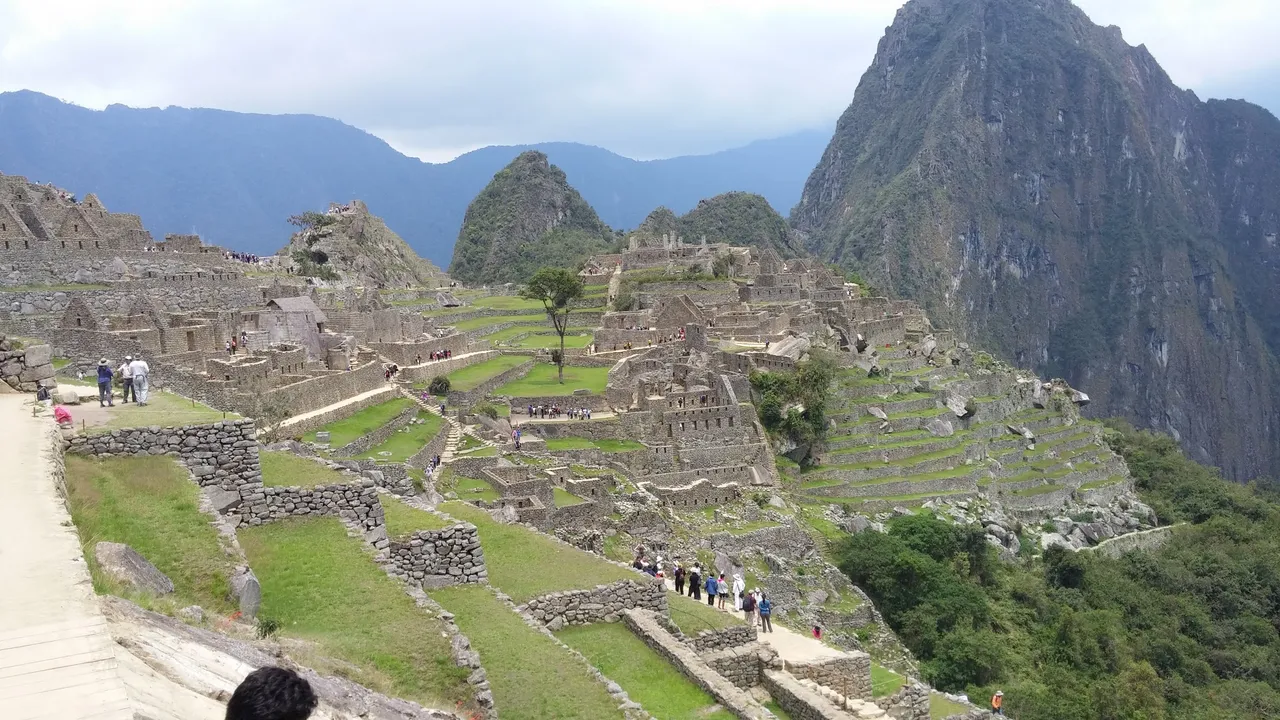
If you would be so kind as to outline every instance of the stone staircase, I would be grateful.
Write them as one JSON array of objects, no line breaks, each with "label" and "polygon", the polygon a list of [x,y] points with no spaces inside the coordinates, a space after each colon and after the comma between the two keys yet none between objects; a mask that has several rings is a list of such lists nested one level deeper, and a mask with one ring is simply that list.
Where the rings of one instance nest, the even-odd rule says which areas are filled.
[{"label": "stone staircase", "polygon": [[849,698],[842,695],[838,692],[809,679],[798,679],[799,683],[812,691],[817,693],[838,707],[843,709],[854,717],[866,720],[873,720],[890,717],[887,713],[873,702],[856,698]]},{"label": "stone staircase", "polygon": [[[490,447],[497,447],[497,443],[483,439],[466,430],[458,420],[447,413],[441,413],[439,405],[425,401],[411,390],[405,387],[400,387],[401,394],[417,403],[420,407],[430,413],[440,417],[449,425],[445,448],[441,454],[441,464],[446,465],[460,457],[467,457],[472,451]],[[458,449],[465,434],[480,443],[479,447],[464,451]]]}]

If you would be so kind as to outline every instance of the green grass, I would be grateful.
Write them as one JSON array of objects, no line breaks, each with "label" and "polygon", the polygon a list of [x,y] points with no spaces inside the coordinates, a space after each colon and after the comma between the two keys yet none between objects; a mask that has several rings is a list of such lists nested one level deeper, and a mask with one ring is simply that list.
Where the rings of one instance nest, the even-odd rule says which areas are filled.
[{"label": "green grass", "polygon": [[460,331],[475,330],[505,323],[515,323],[535,326],[539,325],[550,328],[550,323],[544,314],[526,314],[524,315],[489,316],[478,317],[453,323],[454,327]]},{"label": "green grass", "polygon": [[[531,334],[512,343],[513,347],[536,349],[551,349],[560,347],[560,337],[553,333]],[[566,334],[564,341],[564,348],[569,349],[585,348],[591,344],[594,336],[590,333],[579,333],[575,334]]]},{"label": "green grass", "polygon": [[66,358],[60,358],[56,357],[51,359],[51,364],[54,369],[58,370],[69,365],[72,361]]},{"label": "green grass", "polygon": [[[739,614],[721,611],[706,604],[705,593],[702,600],[696,601],[686,596],[676,595],[673,591],[668,593],[668,602],[670,617],[673,622],[686,636],[693,637],[703,630],[717,630],[743,624]],[[703,564],[704,569],[709,565]],[[701,582],[705,583],[705,576]]]},{"label": "green grass", "polygon": [[387,533],[389,537],[403,537],[419,530],[439,530],[453,525],[448,520],[436,514],[413,507],[392,496],[386,495],[380,495],[380,501],[383,508]]},{"label": "green grass", "polygon": [[[454,391],[467,391],[479,386],[488,380],[527,361],[526,357],[515,355],[501,355],[482,362],[470,365],[450,373],[446,376],[450,382],[450,389]],[[428,383],[422,383],[424,389]]]},{"label": "green grass", "polygon": [[872,695],[876,698],[892,695],[900,689],[904,681],[902,676],[873,662],[871,666],[872,688]]},{"label": "green grass", "polygon": [[562,451],[592,449],[597,449],[607,452],[623,452],[643,449],[644,445],[635,441],[610,439],[594,440],[589,438],[575,437],[551,438],[546,441],[546,447],[548,451]]},{"label": "green grass", "polygon": [[586,665],[577,660],[551,639],[527,626],[519,616],[500,602],[486,589],[474,586],[462,586],[433,591],[430,596],[455,615],[455,621],[479,653],[490,682],[497,710],[501,717],[516,720],[532,720],[546,718],[592,720],[623,717],[616,703]]},{"label": "green grass", "polygon": [[940,693],[934,692],[930,694],[930,720],[943,720],[954,715],[963,715],[971,710],[968,706],[950,700]]},{"label": "green grass", "polygon": [[[66,480],[68,503],[97,592],[129,597],[157,609],[175,610],[185,605],[198,604],[213,613],[226,614],[234,610],[228,599],[228,579],[233,569],[230,557],[223,552],[209,517],[199,510],[199,488],[189,480],[186,470],[169,457],[121,458],[94,460],[76,456],[66,456]],[[156,604],[99,573],[94,558],[94,545],[100,541],[120,542],[132,547],[172,579],[176,592]]]},{"label": "green grass", "polygon": [[394,433],[384,442],[357,456],[361,458],[368,458],[388,462],[403,462],[418,452],[438,434],[444,422],[440,416],[426,411],[420,411],[416,417],[423,422],[412,424]]},{"label": "green grass", "polygon": [[588,389],[592,394],[603,394],[607,383],[608,367],[564,367],[564,384],[558,382],[557,366],[547,363],[539,363],[524,377],[497,388],[494,394],[516,397],[559,396],[572,395],[574,390],[582,388]]},{"label": "green grass", "polygon": [[305,442],[316,442],[316,432],[325,431],[330,432],[330,446],[334,448],[342,447],[379,428],[413,406],[413,401],[406,398],[398,398],[365,408],[344,419],[333,422],[303,436]]},{"label": "green grass", "polygon": [[341,674],[374,690],[439,708],[454,709],[456,702],[470,703],[467,669],[453,666],[450,646],[439,621],[415,606],[414,601],[365,554],[359,540],[347,537],[346,530],[336,518],[287,519],[283,521],[239,530],[239,539],[262,586],[261,616],[279,620],[285,633],[314,642],[319,652],[351,664],[342,666]]},{"label": "green grass", "polygon": [[553,488],[555,504],[557,508],[582,504],[585,500],[562,488],[558,487]]},{"label": "green grass", "polygon": [[773,713],[780,720],[791,720],[791,716],[782,709],[774,699],[764,703],[764,707]]},{"label": "green grass", "polygon": [[598,623],[593,625],[568,627],[556,634],[560,640],[581,653],[603,674],[620,685],[634,701],[639,703],[658,720],[683,720],[687,718],[703,718],[711,720],[730,720],[736,716],[721,708],[707,712],[716,702],[714,698],[695,685],[624,626],[618,623]]},{"label": "green grass", "polygon": [[333,484],[352,484],[356,479],[342,474],[315,461],[280,451],[259,451],[264,486],[291,487],[295,486],[310,487]]},{"label": "green grass", "polygon": [[483,447],[483,442],[471,435],[467,434],[463,434],[460,439],[457,445],[457,450],[462,451],[470,450]]},{"label": "green grass", "polygon": [[503,525],[496,522],[484,511],[461,502],[453,501],[442,504],[441,509],[453,517],[473,523],[479,528],[481,544],[484,552],[490,582],[519,603],[553,591],[588,588],[622,579],[639,579],[636,573],[614,565],[595,555],[568,547],[545,535],[518,525]]},{"label": "green grass", "polygon": [[462,500],[482,500],[491,502],[499,499],[499,495],[486,480],[458,476],[454,486],[454,490]]},{"label": "green grass", "polygon": [[[105,424],[89,427],[87,432],[96,433],[119,429],[154,426],[176,426],[213,423],[228,419],[238,419],[240,415],[220,411],[170,392],[153,389],[149,393],[148,404],[144,407],[132,402],[126,405],[118,403],[109,412],[110,418]],[[69,384],[78,387],[90,387],[86,384],[69,383],[60,379],[59,384]],[[92,385],[94,396],[86,402],[91,403],[96,397],[96,385]],[[121,398],[119,387],[112,390],[116,398]]]},{"label": "green grass", "polygon": [[482,447],[478,449],[465,451],[465,457],[491,457],[497,455],[498,452],[496,447],[489,446],[491,447]]},{"label": "green grass", "polygon": [[1015,491],[1011,493],[1012,495],[1026,497],[1036,496],[1053,493],[1063,489],[1063,486],[1050,484]]},{"label": "green grass", "polygon": [[1113,476],[1111,477],[1087,483],[1080,486],[1079,490],[1088,490],[1107,487],[1124,482],[1125,478],[1122,476]]},{"label": "green grass", "polygon": [[499,310],[517,311],[524,310],[532,310],[545,311],[541,301],[528,299],[517,296],[491,296],[475,299],[471,304],[477,307]]}]

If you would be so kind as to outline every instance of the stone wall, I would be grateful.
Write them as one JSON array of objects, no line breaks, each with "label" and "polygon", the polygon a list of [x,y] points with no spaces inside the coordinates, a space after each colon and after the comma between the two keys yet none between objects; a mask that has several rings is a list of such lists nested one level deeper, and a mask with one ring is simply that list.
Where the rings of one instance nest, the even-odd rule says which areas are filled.
[{"label": "stone wall", "polygon": [[588,408],[593,412],[601,412],[612,410],[604,395],[573,395],[567,396],[562,395],[558,396],[526,397],[513,397],[509,401],[513,414],[526,415],[528,406],[558,406],[562,409],[573,408],[577,409]]},{"label": "stone wall", "polygon": [[1149,551],[1156,550],[1164,546],[1172,537],[1174,526],[1165,526],[1149,530],[1121,535],[1104,541],[1093,547],[1085,549],[1094,551],[1112,558],[1118,558],[1131,551]]},{"label": "stone wall", "polygon": [[477,350],[462,357],[454,357],[446,360],[426,361],[422,365],[412,366],[401,365],[401,371],[398,376],[398,380],[414,383],[421,382],[428,382],[436,376],[445,375],[470,365],[485,361],[500,354],[493,350],[481,351]]},{"label": "stone wall", "polygon": [[741,689],[748,690],[761,684],[763,672],[769,668],[777,658],[777,653],[768,645],[757,642],[742,646],[727,648],[710,653],[703,654],[703,659],[711,669]]},{"label": "stone wall", "polygon": [[841,709],[817,692],[799,683],[799,681],[784,671],[772,670],[763,673],[762,683],[765,688],[783,710],[794,720],[856,720],[855,716]]},{"label": "stone wall", "polygon": [[656,614],[643,610],[628,610],[623,615],[624,622],[641,640],[697,685],[710,694],[723,706],[741,720],[777,720],[775,716],[751,697],[748,693],[720,675],[708,666],[694,650],[669,633],[658,620]]},{"label": "stone wall", "polygon": [[27,392],[35,392],[41,383],[51,387],[56,385],[55,372],[52,363],[52,348],[48,345],[36,345],[26,348],[16,348],[17,343],[0,333],[0,379],[12,389]]},{"label": "stone wall", "polygon": [[477,529],[473,524],[465,523],[438,530],[421,530],[402,538],[389,540],[389,573],[409,583],[429,589],[458,584],[482,583],[487,580],[487,571]]},{"label": "stone wall", "polygon": [[525,612],[554,632],[567,625],[582,625],[600,622],[617,622],[625,611],[638,608],[666,614],[667,610],[667,600],[664,586],[658,581],[643,581],[623,580],[607,585],[600,585],[593,589],[557,592],[532,599],[521,608],[521,612]]},{"label": "stone wall", "polygon": [[740,495],[741,491],[738,485],[733,482],[717,485],[705,479],[699,479],[685,486],[671,487],[656,487],[647,482],[638,482],[638,486],[656,497],[662,507],[701,507],[725,504],[736,500]]},{"label": "stone wall", "polygon": [[351,457],[365,452],[383,443],[395,433],[408,426],[418,414],[419,408],[416,403],[383,425],[343,446],[334,450],[332,454],[335,457]]},{"label": "stone wall", "polygon": [[859,652],[847,652],[844,656],[819,660],[808,663],[797,663],[787,662],[783,667],[797,679],[808,679],[833,690],[847,697],[871,700],[872,696],[871,661],[869,654]]},{"label": "stone wall", "polygon": [[770,554],[787,559],[800,560],[810,555],[816,549],[811,535],[796,527],[785,524],[777,527],[770,527],[739,534],[720,532],[711,535],[708,539],[711,549],[731,555],[741,555],[752,551]]},{"label": "stone wall", "polygon": [[366,408],[381,404],[396,397],[395,391],[388,387],[385,391],[352,403],[340,406],[325,412],[281,427],[281,432],[286,436],[296,438],[323,427],[329,424],[346,418]]},{"label": "stone wall", "polygon": [[746,625],[738,625],[720,630],[711,630],[701,631],[691,642],[694,649],[700,653],[713,652],[743,646],[756,642],[758,637],[755,627]]},{"label": "stone wall", "polygon": [[407,466],[421,469],[425,469],[436,455],[443,455],[451,427],[449,421],[443,421],[438,432],[426,445],[406,461]]},{"label": "stone wall", "polygon": [[0,312],[8,311],[10,317],[63,313],[73,298],[81,298],[98,316],[123,314],[142,293],[168,311],[186,311],[256,307],[263,303],[263,292],[252,280],[211,280],[196,280],[179,283],[166,283],[158,279],[117,283],[111,282],[110,289],[55,291],[21,290],[0,292]]},{"label": "stone wall", "polygon": [[890,717],[896,720],[930,720],[930,691],[928,687],[913,681],[892,695],[875,699],[876,704],[887,712]]},{"label": "stone wall", "polygon": [[415,361],[419,356],[426,362],[432,352],[450,351],[457,356],[467,351],[469,343],[463,334],[452,334],[447,336],[425,340],[384,343],[371,343],[367,346],[373,351],[390,362],[395,363],[402,368],[415,365]]}]

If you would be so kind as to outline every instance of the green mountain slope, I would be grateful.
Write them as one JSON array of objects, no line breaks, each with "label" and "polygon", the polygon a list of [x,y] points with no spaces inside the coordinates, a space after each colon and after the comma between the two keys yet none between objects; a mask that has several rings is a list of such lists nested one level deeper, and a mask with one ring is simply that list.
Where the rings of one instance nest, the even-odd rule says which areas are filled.
[{"label": "green mountain slope", "polygon": [[678,232],[688,243],[698,243],[703,236],[710,243],[728,243],[736,245],[751,245],[771,248],[785,256],[794,256],[803,252],[799,239],[781,215],[761,195],[744,192],[730,192],[700,201],[693,209],[678,220]]},{"label": "green mountain slope", "polygon": [[1195,459],[1220,465],[1227,476],[1239,479],[1280,472],[1280,250],[1275,239],[1280,226],[1280,122],[1261,109],[1239,102],[1204,102],[1175,86],[1144,47],[1129,47],[1116,28],[1100,28],[1066,0],[913,0],[899,11],[790,219],[814,254],[854,270],[891,294],[919,300],[931,316],[1018,363],[1089,388],[1096,415],[1119,415],[1175,434]]},{"label": "green mountain slope", "polygon": [[563,171],[549,163],[546,155],[534,150],[521,154],[495,176],[468,207],[458,238],[449,270],[451,276],[468,284],[489,284],[524,281],[542,266],[573,267],[590,255],[610,250],[615,242],[613,234],[576,190],[570,186]]}]

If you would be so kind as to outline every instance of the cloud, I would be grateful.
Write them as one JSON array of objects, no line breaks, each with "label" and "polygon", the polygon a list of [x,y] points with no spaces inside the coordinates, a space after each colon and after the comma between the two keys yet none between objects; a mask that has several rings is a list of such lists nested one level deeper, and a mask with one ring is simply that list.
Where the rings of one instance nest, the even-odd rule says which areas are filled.
[{"label": "cloud", "polygon": [[[705,152],[804,129],[830,126],[848,102],[900,0],[475,0],[468,2],[389,0],[355,5],[329,0],[62,0],[56,3],[7,3],[0,7],[0,90],[30,88],[94,108],[117,102],[137,106],[185,105],[271,113],[300,112],[332,116],[375,133],[405,151],[433,160],[482,145],[567,140],[596,144],[639,158]],[[1273,45],[1276,12],[1256,0],[1079,0],[1098,22],[1122,25],[1130,42],[1146,42],[1177,82],[1202,89],[1231,88],[1233,79],[1280,68],[1280,45]]]}]

